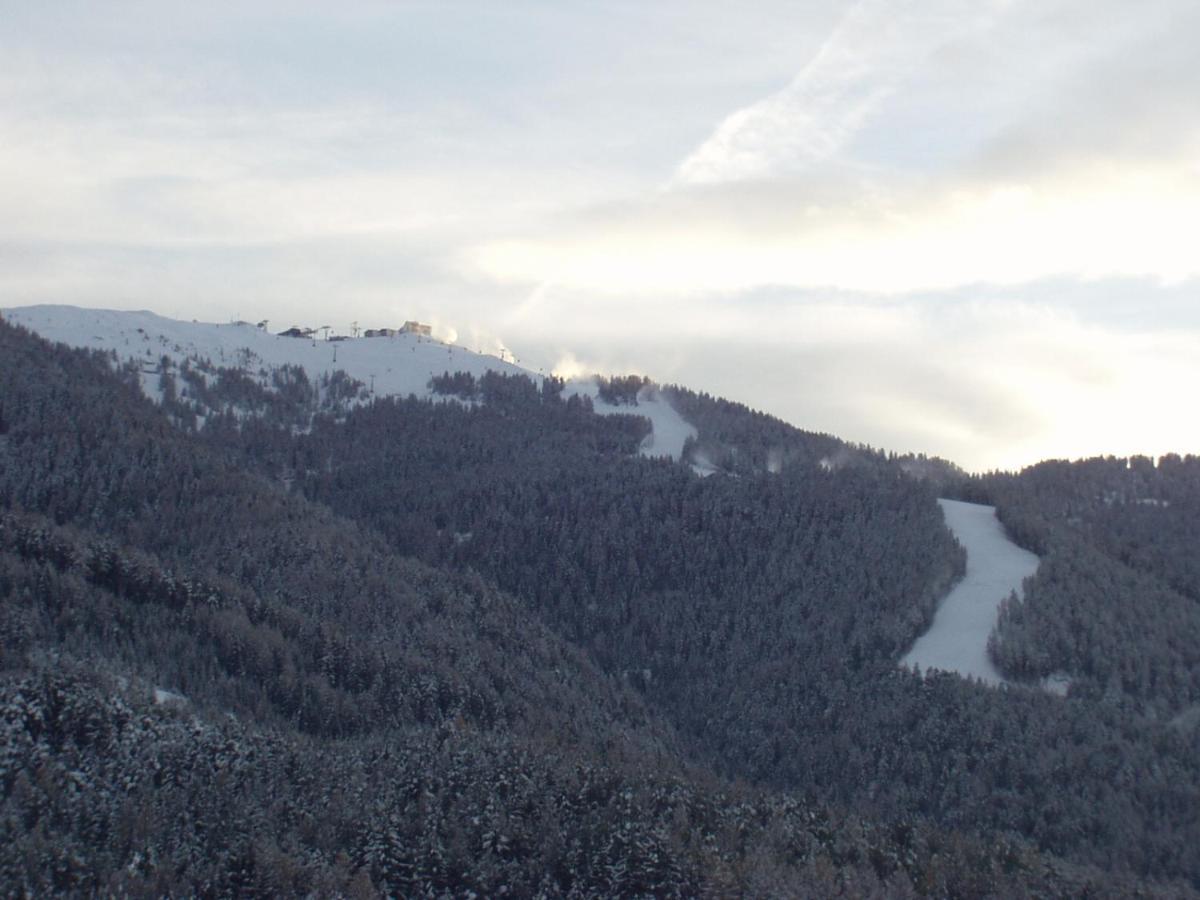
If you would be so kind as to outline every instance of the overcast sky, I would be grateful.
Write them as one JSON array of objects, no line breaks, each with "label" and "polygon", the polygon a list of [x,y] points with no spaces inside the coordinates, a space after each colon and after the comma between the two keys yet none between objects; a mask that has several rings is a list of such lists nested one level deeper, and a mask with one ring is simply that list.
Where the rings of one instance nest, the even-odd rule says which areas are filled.
[{"label": "overcast sky", "polygon": [[58,302],[219,321],[269,318],[274,325],[391,325],[416,317],[472,348],[509,348],[530,369],[637,371],[745,402],[812,429],[893,450],[938,453],[970,468],[1015,467],[1048,457],[1200,450],[1200,5],[1193,0],[794,0],[740,4],[702,2],[166,2],[0,2],[0,306]]}]

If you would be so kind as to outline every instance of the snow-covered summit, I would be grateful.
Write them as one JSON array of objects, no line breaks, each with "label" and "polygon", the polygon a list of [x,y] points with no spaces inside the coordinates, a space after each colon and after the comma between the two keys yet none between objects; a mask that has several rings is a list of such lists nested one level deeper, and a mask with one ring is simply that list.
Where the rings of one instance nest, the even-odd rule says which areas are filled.
[{"label": "snow-covered summit", "polygon": [[[539,382],[543,377],[499,358],[410,333],[384,337],[360,337],[337,340],[285,337],[247,323],[221,324],[174,320],[148,311],[97,310],[63,305],[43,305],[7,309],[3,314],[8,321],[28,328],[47,339],[77,347],[115,352],[119,360],[140,362],[143,370],[143,387],[149,395],[156,396],[157,373],[165,356],[174,368],[187,361],[205,360],[218,367],[242,369],[250,374],[266,374],[287,365],[302,367],[311,380],[340,370],[367,386],[377,396],[431,396],[430,379],[446,372],[467,372],[478,378],[488,371],[526,375]],[[697,432],[655,391],[644,392],[636,406],[614,406],[599,400],[594,379],[579,379],[568,382],[565,393],[591,396],[597,414],[631,413],[649,418],[654,430],[641,451],[643,455],[680,458],[686,437]]]},{"label": "snow-covered summit", "polygon": [[257,371],[291,365],[302,367],[310,378],[340,370],[374,389],[376,395],[429,396],[429,379],[446,371],[465,371],[478,377],[490,369],[511,374],[531,374],[505,361],[414,334],[329,341],[280,336],[246,323],[219,324],[173,320],[147,311],[94,310],[67,306],[35,306],[5,310],[5,319],[28,328],[50,340],[73,346],[115,351],[121,360],[135,359],[153,367],[166,355],[176,366],[186,360],[208,359],[215,366]]}]

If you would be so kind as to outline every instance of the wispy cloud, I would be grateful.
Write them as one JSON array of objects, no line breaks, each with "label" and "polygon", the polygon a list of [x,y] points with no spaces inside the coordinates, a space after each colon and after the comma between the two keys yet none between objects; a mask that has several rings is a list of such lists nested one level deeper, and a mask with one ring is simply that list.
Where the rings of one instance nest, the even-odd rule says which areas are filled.
[{"label": "wispy cloud", "polygon": [[1015,285],[1058,276],[1093,279],[1149,276],[1169,285],[1200,274],[1200,263],[1186,237],[1200,229],[1200,63],[1193,51],[1200,15],[1181,0],[1156,0],[1135,11],[1108,1],[1094,19],[1069,0],[1048,3],[860,0],[845,15],[787,88],[734,112],[680,164],[666,189],[574,213],[527,234],[507,233],[464,252],[465,269],[510,283],[550,283],[617,294],[641,289],[668,292],[741,291],[776,285],[901,293],[991,283]]},{"label": "wispy cloud", "polygon": [[982,28],[995,17],[998,3],[933,0],[858,0],[845,14],[818,51],[786,87],[726,116],[714,133],[680,163],[674,177],[674,184],[704,184],[792,173],[829,160],[839,153],[878,107],[931,51],[963,34]]}]

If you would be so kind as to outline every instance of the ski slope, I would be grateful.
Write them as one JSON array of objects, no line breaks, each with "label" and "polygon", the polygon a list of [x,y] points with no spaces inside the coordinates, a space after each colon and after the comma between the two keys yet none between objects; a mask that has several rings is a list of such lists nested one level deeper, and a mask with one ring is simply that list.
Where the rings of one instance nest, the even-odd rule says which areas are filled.
[{"label": "ski slope", "polygon": [[996,516],[994,507],[942,499],[940,504],[948,527],[967,551],[966,573],[939,606],[930,629],[918,639],[901,661],[906,667],[919,666],[921,670],[936,669],[958,673],[995,686],[1005,681],[987,655],[987,641],[997,618],[1000,603],[1013,592],[1023,596],[1023,580],[1036,572],[1040,558],[1010,542]]},{"label": "ski slope", "polygon": [[[375,396],[431,397],[430,378],[448,372],[466,371],[478,378],[488,371],[525,375],[540,383],[541,376],[498,358],[414,334],[329,341],[320,339],[284,337],[246,323],[221,324],[174,320],[146,311],[97,310],[61,305],[42,305],[3,310],[4,319],[30,329],[46,339],[76,347],[115,352],[120,361],[137,360],[143,367],[143,390],[158,401],[157,370],[164,355],[176,366],[188,359],[208,359],[214,366],[244,369],[248,374],[268,373],[285,365],[301,366],[311,380],[341,370],[373,390]],[[697,433],[655,390],[645,391],[636,406],[613,406],[598,399],[595,379],[585,378],[568,382],[564,393],[590,396],[597,414],[634,414],[649,418],[653,430],[639,451],[646,456],[668,456],[679,461],[687,436]]]}]

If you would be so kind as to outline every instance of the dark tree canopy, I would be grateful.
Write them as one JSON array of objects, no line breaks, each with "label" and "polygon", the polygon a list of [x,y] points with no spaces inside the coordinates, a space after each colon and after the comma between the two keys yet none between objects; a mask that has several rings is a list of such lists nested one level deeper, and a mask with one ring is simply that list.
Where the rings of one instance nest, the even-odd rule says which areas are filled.
[{"label": "dark tree canopy", "polygon": [[[1006,612],[996,650],[1008,671],[1031,677],[1060,664],[1080,681],[1066,700],[1023,688],[993,690],[947,675],[916,676],[895,666],[963,565],[929,486],[898,461],[689,391],[622,379],[607,388],[630,413],[602,418],[552,380],[445,373],[433,387],[456,400],[375,399],[342,374],[314,381],[297,368],[255,374],[198,361],[157,373],[158,407],[139,392],[145,376],[101,356],[51,346],[0,322],[0,883],[8,894],[212,894],[623,896],[755,895],[976,896],[1183,894],[1200,883],[1200,745],[1186,715],[1195,697],[1189,564],[1173,529],[1187,525],[1190,460],[1113,472],[1132,525],[1092,495],[1097,474],[1030,475],[958,486],[998,501],[1012,530],[1048,554],[1025,603]],[[702,480],[683,464],[635,455],[649,427],[631,398],[659,389],[700,431],[689,451],[707,453],[725,473]],[[1122,637],[1141,621],[1143,666],[1132,670]],[[1158,516],[1172,537],[1146,543],[1138,515]]]}]

